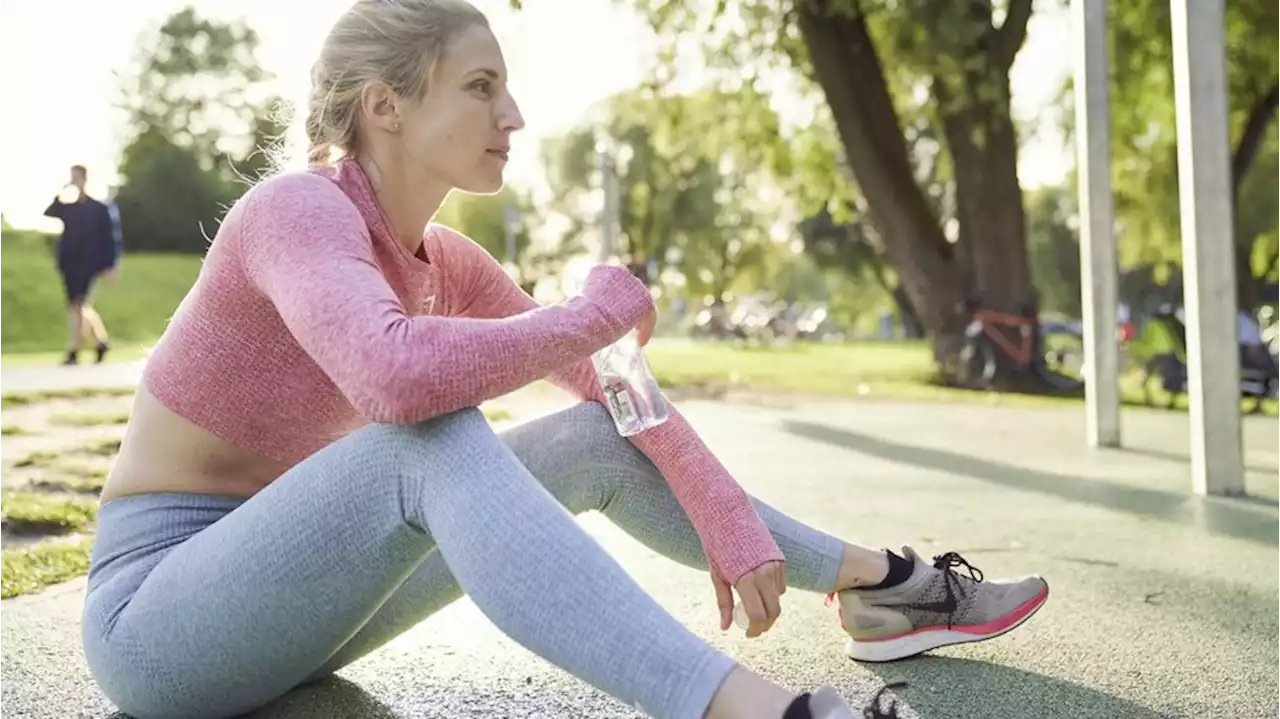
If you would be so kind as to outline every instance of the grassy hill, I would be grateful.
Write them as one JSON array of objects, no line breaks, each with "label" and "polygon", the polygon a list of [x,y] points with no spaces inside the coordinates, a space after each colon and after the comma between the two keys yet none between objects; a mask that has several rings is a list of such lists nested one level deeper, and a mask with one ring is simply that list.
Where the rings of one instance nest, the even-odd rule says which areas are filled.
[{"label": "grassy hill", "polygon": [[[42,233],[5,228],[0,237],[0,345],[4,353],[55,351],[66,347],[65,295],[52,252],[53,238]],[[93,302],[115,340],[123,343],[152,341],[161,334],[169,318],[196,279],[202,258],[192,255],[129,254],[125,255],[116,286],[101,281],[95,286]]]}]

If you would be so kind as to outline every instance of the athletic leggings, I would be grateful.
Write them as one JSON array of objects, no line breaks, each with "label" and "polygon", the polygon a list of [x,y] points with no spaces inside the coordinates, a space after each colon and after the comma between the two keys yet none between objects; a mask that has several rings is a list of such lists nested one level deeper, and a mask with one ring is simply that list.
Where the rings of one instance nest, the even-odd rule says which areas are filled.
[{"label": "athletic leggings", "polygon": [[[244,713],[362,657],[465,593],[498,628],[526,648],[618,699],[656,717],[701,717],[734,662],[687,630],[639,587],[570,514],[597,509],[653,550],[692,567],[707,566],[694,528],[656,468],[616,430],[603,406],[584,403],[497,435],[476,408],[413,425],[369,425],[317,452],[247,500],[196,494],[162,493],[128,496],[105,503],[100,511],[83,618],[83,641],[89,668],[105,695],[133,717],[225,717]],[[834,589],[843,543],[757,502],[756,507],[787,558],[789,585],[821,593]]]}]

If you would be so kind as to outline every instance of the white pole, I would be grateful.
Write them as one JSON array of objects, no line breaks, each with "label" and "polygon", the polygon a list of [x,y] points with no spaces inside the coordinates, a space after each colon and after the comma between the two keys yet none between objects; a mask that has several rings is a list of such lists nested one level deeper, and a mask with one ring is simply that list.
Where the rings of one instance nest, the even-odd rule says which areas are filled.
[{"label": "white pole", "polygon": [[597,162],[601,173],[604,202],[601,218],[601,234],[600,263],[607,263],[612,255],[615,242],[617,207],[617,201],[616,180],[614,162],[605,144],[602,140],[597,146]]},{"label": "white pole", "polygon": [[1108,50],[1106,0],[1073,0],[1072,7],[1077,41],[1074,74],[1081,266],[1082,270],[1082,307],[1085,359],[1086,434],[1089,445],[1095,447],[1115,447],[1120,445],[1120,408],[1118,387],[1119,351],[1116,339],[1118,287],[1117,251],[1114,231],[1112,192],[1110,178],[1110,139],[1107,56]]},{"label": "white pole", "polygon": [[1171,0],[1171,7],[1184,291],[1189,381],[1190,435],[1193,489],[1196,494],[1234,495],[1244,493],[1239,386],[1239,351],[1237,339],[1231,171],[1229,155],[1225,55],[1224,0]]},{"label": "white pole", "polygon": [[518,229],[519,215],[517,210],[510,202],[506,202],[503,207],[504,211],[504,222],[506,261],[511,267],[516,267],[516,234]]}]

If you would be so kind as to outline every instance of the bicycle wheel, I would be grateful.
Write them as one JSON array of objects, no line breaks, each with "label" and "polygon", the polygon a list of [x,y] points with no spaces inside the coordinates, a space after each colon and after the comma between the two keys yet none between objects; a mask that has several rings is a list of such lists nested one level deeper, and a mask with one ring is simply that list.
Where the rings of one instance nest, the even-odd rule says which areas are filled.
[{"label": "bicycle wheel", "polygon": [[996,360],[994,348],[985,338],[958,335],[949,338],[943,342],[938,352],[937,361],[944,379],[949,385],[967,389],[985,389],[990,386],[996,371]]},{"label": "bicycle wheel", "polygon": [[1051,329],[1042,334],[1041,343],[1042,351],[1039,357],[1033,360],[1037,372],[1046,383],[1059,390],[1070,390],[1080,388],[1084,383],[1083,367],[1084,363],[1084,350],[1082,336],[1064,329]]}]

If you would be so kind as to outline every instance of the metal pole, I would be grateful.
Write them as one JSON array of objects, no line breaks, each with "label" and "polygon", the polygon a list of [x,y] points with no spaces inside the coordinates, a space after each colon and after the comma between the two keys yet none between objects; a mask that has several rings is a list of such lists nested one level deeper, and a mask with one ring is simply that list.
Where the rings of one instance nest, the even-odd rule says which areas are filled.
[{"label": "metal pole", "polygon": [[1190,411],[1190,439],[1193,489],[1196,494],[1241,495],[1244,491],[1239,387],[1240,381],[1236,310],[1231,166],[1229,152],[1225,55],[1224,0],[1171,0],[1171,16],[1179,177],[1180,206]]},{"label": "metal pole", "polygon": [[1115,447],[1120,445],[1120,407],[1118,386],[1119,352],[1116,339],[1118,287],[1117,251],[1114,230],[1112,192],[1110,178],[1110,139],[1107,54],[1108,50],[1106,0],[1073,0],[1072,7],[1077,40],[1074,72],[1080,237],[1082,306],[1085,361],[1086,434],[1089,445],[1095,447]]},{"label": "metal pole", "polygon": [[601,219],[601,237],[600,260],[603,264],[609,261],[613,252],[615,241],[617,206],[617,193],[614,163],[605,143],[601,141],[597,146],[597,159],[602,179],[602,186],[604,201]]}]

